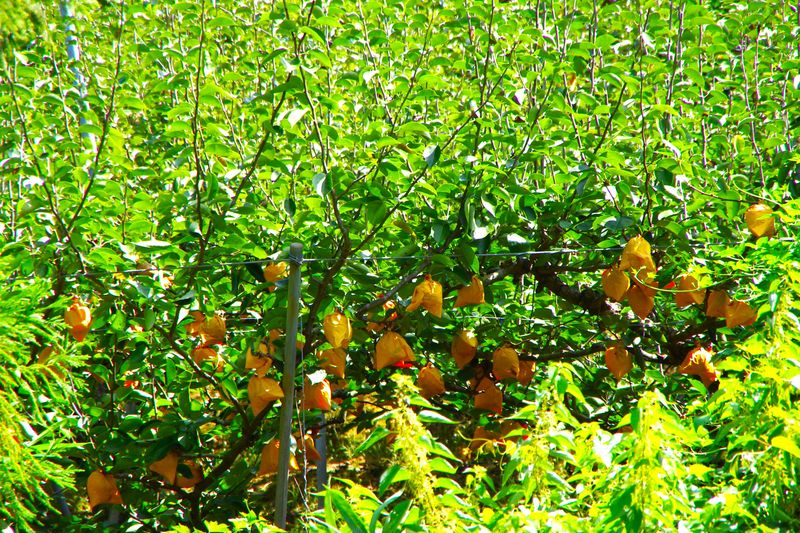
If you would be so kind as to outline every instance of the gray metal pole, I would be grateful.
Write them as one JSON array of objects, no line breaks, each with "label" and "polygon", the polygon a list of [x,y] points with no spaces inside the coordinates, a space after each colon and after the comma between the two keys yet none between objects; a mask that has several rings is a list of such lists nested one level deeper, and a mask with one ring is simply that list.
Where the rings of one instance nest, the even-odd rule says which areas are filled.
[{"label": "gray metal pole", "polygon": [[299,308],[301,277],[301,268],[303,260],[303,249],[301,243],[293,243],[290,247],[290,266],[287,309],[287,324],[285,342],[284,368],[282,384],[284,395],[282,403],[279,427],[279,441],[280,445],[277,475],[277,484],[275,522],[280,528],[285,529],[286,525],[288,497],[289,463],[291,448],[291,432],[294,403],[296,360],[296,345],[299,320]]}]

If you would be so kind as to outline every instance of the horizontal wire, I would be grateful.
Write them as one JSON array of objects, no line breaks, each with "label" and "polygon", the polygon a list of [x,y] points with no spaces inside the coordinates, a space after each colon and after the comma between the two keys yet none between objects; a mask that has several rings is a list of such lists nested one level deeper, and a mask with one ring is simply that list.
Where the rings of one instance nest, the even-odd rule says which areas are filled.
[{"label": "horizontal wire", "polygon": [[[101,271],[67,274],[59,276],[64,279],[96,278],[108,276],[146,274],[194,269],[201,270],[234,266],[261,265],[280,262],[280,259],[253,259],[255,260],[206,263],[191,265],[177,266],[166,268],[142,268],[113,271]],[[487,252],[473,254],[477,257],[517,257],[567,255],[584,253],[617,252],[624,250],[623,245],[604,248],[568,248],[552,250],[536,250],[516,252]],[[429,254],[423,255],[389,256],[372,256],[366,255],[345,258],[345,262],[397,261],[410,260],[428,260],[440,255],[453,259],[459,258],[457,254]],[[706,243],[686,243],[690,248],[697,249],[709,247],[742,245],[742,241],[734,242]],[[300,262],[304,264],[331,262],[340,261],[339,257],[305,257]],[[23,280],[43,277],[33,274],[25,276],[9,276],[4,282],[8,284]],[[794,238],[774,239],[781,242],[797,242]],[[652,249],[667,249],[671,246],[659,245],[652,245]],[[292,257],[285,260],[291,261]]]},{"label": "horizontal wire", "polygon": [[[546,322],[545,320],[540,318],[520,317],[510,317],[487,315],[472,314],[456,317],[460,320],[469,319],[516,323],[523,323]],[[227,332],[241,334],[262,332],[262,330],[257,328],[235,328],[235,322],[231,322],[227,328]],[[671,324],[653,320],[648,320],[651,324],[662,326],[670,325]],[[249,322],[257,326],[262,325],[263,321]],[[566,326],[569,322],[558,325],[561,327]]]}]

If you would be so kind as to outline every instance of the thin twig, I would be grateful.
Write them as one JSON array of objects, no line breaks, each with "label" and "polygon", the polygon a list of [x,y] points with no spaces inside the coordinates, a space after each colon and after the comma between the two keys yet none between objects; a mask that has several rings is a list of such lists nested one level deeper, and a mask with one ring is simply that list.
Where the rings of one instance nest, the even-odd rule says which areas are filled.
[{"label": "thin twig", "polygon": [[593,158],[596,157],[599,150],[605,141],[610,129],[611,125],[624,97],[627,84],[623,82],[617,101],[611,113],[600,138],[592,153]]},{"label": "thin twig", "polygon": [[[750,92],[750,87],[744,55],[746,47],[744,41],[740,45],[740,61],[744,84],[744,94],[745,106],[750,116],[749,126],[750,140],[757,162],[761,188],[765,187],[765,180],[762,161],[762,155],[756,137],[756,114],[751,103],[749,92]],[[755,91],[757,99],[759,90],[758,81],[758,37],[760,33],[760,27],[756,29],[754,65]],[[755,104],[758,105],[758,100]]]},{"label": "thin twig", "polygon": [[82,194],[81,199],[67,226],[67,232],[70,234],[87,200],[93,186],[99,170],[100,159],[107,139],[112,115],[113,114],[121,64],[121,41],[123,33],[124,21],[124,9],[120,9],[120,18],[118,30],[115,71],[108,105],[105,111],[100,141],[99,141],[92,166],[89,170],[89,181]]}]

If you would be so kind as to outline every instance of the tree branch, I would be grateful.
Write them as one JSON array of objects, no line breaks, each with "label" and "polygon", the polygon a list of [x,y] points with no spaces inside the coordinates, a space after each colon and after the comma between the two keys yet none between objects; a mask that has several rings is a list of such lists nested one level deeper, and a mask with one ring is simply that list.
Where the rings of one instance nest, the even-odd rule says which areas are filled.
[{"label": "tree branch", "polygon": [[215,387],[223,398],[234,406],[245,422],[247,419],[246,411],[237,398],[231,396],[214,376],[204,371],[180,345],[175,341],[174,337],[164,330],[162,326],[156,324],[153,328],[161,334],[163,338],[167,340],[172,349],[188,362],[194,371]]},{"label": "tree branch", "polygon": [[114,108],[121,64],[121,42],[124,24],[124,9],[121,9],[119,26],[118,31],[116,60],[114,76],[108,106],[104,115],[102,130],[100,140],[95,155],[93,164],[89,171],[89,181],[81,197],[81,199],[75,211],[68,224],[67,230],[70,234],[86,202],[95,180],[99,166],[100,160],[108,135],[109,125]]}]

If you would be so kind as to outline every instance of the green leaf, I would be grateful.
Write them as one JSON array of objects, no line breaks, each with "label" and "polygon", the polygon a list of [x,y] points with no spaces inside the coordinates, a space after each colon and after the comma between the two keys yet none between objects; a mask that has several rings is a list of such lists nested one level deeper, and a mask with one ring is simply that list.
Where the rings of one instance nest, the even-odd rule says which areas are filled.
[{"label": "green leaf", "polygon": [[293,109],[287,114],[286,119],[290,127],[294,127],[305,115],[309,110],[306,108],[301,108],[299,109]]},{"label": "green leaf", "polygon": [[299,31],[303,33],[319,44],[324,47],[326,46],[325,37],[323,33],[316,29],[306,26],[300,26]]},{"label": "green leaf", "polygon": [[331,495],[333,506],[338,512],[352,532],[353,533],[367,533],[368,528],[344,497],[342,493],[336,490],[328,489]]},{"label": "green leaf", "polygon": [[333,495],[334,489],[328,488],[324,492],[324,508],[325,522],[327,526],[334,527],[337,523],[335,511],[333,503]]},{"label": "green leaf", "polygon": [[195,297],[195,291],[189,291],[183,295],[175,300],[175,305],[182,306],[187,306],[194,301]]},{"label": "green leaf", "polygon": [[150,239],[145,241],[141,241],[134,243],[134,246],[144,249],[161,249],[171,247],[171,243],[155,239]]},{"label": "green leaf", "polygon": [[445,445],[432,438],[428,435],[420,436],[420,442],[425,448],[429,452],[457,462],[461,462]]},{"label": "green leaf", "polygon": [[78,132],[84,134],[90,134],[99,137],[103,135],[103,130],[99,126],[92,124],[84,124],[78,127]]},{"label": "green leaf", "polygon": [[354,455],[358,455],[364,452],[378,442],[383,439],[391,433],[389,430],[383,427],[376,427],[373,431],[368,438],[357,447],[353,452]]},{"label": "green leaf", "polygon": [[295,201],[291,198],[288,197],[284,199],[282,206],[284,210],[289,217],[294,217],[297,211],[297,205]]},{"label": "green leaf", "polygon": [[441,265],[449,269],[455,264],[448,256],[441,254],[436,254],[432,257],[432,261]]},{"label": "green leaf", "polygon": [[378,494],[382,495],[393,483],[407,480],[410,476],[409,472],[399,465],[395,464],[387,469],[381,476],[379,481]]},{"label": "green leaf", "polygon": [[771,446],[781,449],[789,453],[800,460],[800,447],[792,440],[784,436],[777,436],[771,439]]},{"label": "green leaf", "polygon": [[144,324],[143,329],[150,332],[155,324],[156,318],[156,314],[150,309],[146,309],[144,312]]},{"label": "green leaf", "polygon": [[455,474],[458,470],[441,457],[434,457],[429,461],[429,465],[432,471],[438,472],[446,474]]},{"label": "green leaf", "polygon": [[390,514],[389,520],[385,524],[382,530],[382,533],[393,533],[411,529],[409,528],[401,528],[401,526],[407,526],[406,521],[410,515],[409,510],[413,502],[409,500],[405,500],[397,504]]},{"label": "green leaf", "polygon": [[330,179],[325,173],[320,172],[314,175],[312,179],[312,184],[315,190],[319,196],[324,198],[330,193],[332,189]]},{"label": "green leaf", "polygon": [[441,155],[441,148],[437,145],[435,146],[431,146],[425,149],[423,156],[428,167],[429,168],[437,164]]},{"label": "green leaf", "polygon": [[374,533],[376,531],[376,527],[383,514],[383,511],[388,508],[396,501],[401,498],[403,493],[402,491],[398,491],[385,500],[374,512],[370,522],[369,529],[370,533]]},{"label": "green leaf", "polygon": [[109,324],[113,330],[120,333],[125,331],[127,324],[127,319],[126,315],[122,312],[118,311],[113,315],[111,320]]},{"label": "green leaf", "polygon": [[454,424],[458,424],[458,422],[452,420],[446,417],[440,413],[435,411],[427,410],[421,410],[417,415],[418,419],[424,423],[431,423]]},{"label": "green leaf", "polygon": [[229,17],[225,16],[217,16],[207,22],[208,28],[215,28],[231,26],[235,25],[237,23]]},{"label": "green leaf", "polygon": [[479,271],[479,264],[478,259],[473,248],[464,242],[458,245],[458,256],[460,261],[464,268],[471,272],[476,273]]}]

